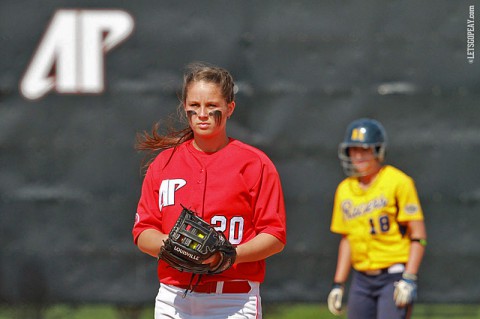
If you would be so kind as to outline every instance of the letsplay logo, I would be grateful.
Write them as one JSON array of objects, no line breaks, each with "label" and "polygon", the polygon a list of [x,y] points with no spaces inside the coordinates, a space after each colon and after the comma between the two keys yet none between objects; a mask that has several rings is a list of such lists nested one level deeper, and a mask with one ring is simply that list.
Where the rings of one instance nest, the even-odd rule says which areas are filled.
[{"label": "letsplay logo", "polygon": [[20,92],[25,98],[34,100],[40,98],[53,89],[60,94],[98,94],[104,92],[105,82],[105,59],[106,53],[116,47],[132,33],[134,26],[134,21],[130,14],[122,10],[85,10],[81,9],[69,10],[64,9],[56,11],[20,83]]}]

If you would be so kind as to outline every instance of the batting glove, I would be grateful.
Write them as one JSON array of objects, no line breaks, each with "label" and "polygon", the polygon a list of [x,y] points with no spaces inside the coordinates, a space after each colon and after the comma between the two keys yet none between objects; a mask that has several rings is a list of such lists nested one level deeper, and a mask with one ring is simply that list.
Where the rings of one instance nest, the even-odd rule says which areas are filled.
[{"label": "batting glove", "polygon": [[334,283],[330,292],[328,296],[327,302],[329,311],[333,314],[337,316],[339,316],[342,312],[342,302],[344,291],[344,285],[340,283]]},{"label": "batting glove", "polygon": [[397,307],[404,307],[406,306],[416,299],[417,291],[417,276],[412,274],[404,273],[403,272],[402,279],[394,284],[395,286],[394,294],[393,298]]}]

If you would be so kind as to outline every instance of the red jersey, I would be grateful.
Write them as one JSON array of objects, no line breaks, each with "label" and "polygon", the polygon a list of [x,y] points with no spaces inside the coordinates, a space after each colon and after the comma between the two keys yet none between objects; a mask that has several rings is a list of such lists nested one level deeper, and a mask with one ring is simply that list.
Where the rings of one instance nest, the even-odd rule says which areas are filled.
[{"label": "red jersey", "polygon": [[[278,173],[272,162],[262,151],[231,138],[227,146],[215,153],[204,153],[194,148],[192,144],[193,140],[186,141],[177,147],[162,151],[150,165],[144,179],[133,231],[135,244],[142,231],[149,229],[155,229],[168,235],[182,211],[182,205],[196,212],[201,218],[215,226],[217,230],[222,231],[234,246],[247,242],[260,233],[268,233],[286,244],[286,218],[282,187]],[[215,275],[204,275],[201,281],[247,280],[263,282],[265,274],[265,260],[236,264],[225,272]],[[192,274],[178,271],[168,265],[160,259],[157,270],[159,279],[163,284],[188,285]]]}]

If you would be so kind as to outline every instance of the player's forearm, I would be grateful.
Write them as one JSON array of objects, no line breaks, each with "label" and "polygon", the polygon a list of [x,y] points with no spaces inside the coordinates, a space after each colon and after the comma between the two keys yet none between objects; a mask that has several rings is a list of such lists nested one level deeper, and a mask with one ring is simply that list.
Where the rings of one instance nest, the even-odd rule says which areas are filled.
[{"label": "player's forearm", "polygon": [[405,272],[411,274],[417,275],[418,271],[419,271],[420,265],[424,255],[425,250],[425,246],[417,242],[412,242],[411,245],[410,250],[409,259],[406,265]]},{"label": "player's forearm", "polygon": [[237,252],[236,263],[251,262],[265,259],[268,257],[278,253],[282,251],[285,245],[278,239],[274,236],[266,233],[261,233],[251,240],[236,247]]},{"label": "player's forearm", "polygon": [[411,221],[408,225],[410,233],[410,238],[415,240],[411,242],[409,257],[406,267],[405,272],[411,274],[417,274],[419,270],[421,262],[423,258],[425,252],[425,248],[427,236],[424,221]]},{"label": "player's forearm", "polygon": [[137,246],[141,251],[154,257],[158,257],[161,248],[163,244],[163,241],[167,239],[169,236],[157,230],[153,229],[147,229],[140,234],[137,241]]}]

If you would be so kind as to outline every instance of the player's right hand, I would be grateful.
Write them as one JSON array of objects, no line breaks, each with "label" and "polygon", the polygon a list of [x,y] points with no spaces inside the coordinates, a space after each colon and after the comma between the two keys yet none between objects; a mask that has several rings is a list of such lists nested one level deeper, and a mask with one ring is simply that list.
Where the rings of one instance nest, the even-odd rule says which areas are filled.
[{"label": "player's right hand", "polygon": [[332,288],[328,296],[327,302],[329,311],[333,314],[337,316],[339,316],[342,312],[342,302],[344,291],[344,285],[336,283],[335,283]]}]

